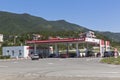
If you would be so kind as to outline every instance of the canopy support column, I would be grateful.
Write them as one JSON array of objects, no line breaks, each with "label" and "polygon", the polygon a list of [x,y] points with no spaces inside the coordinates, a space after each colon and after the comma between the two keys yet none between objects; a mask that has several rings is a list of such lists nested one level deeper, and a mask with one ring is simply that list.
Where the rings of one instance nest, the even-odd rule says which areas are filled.
[{"label": "canopy support column", "polygon": [[36,44],[34,44],[34,54],[36,54]]},{"label": "canopy support column", "polygon": [[78,43],[76,43],[76,57],[80,57],[79,48],[78,47]]},{"label": "canopy support column", "polygon": [[56,43],[55,46],[55,52],[57,58],[59,56],[58,47]]}]

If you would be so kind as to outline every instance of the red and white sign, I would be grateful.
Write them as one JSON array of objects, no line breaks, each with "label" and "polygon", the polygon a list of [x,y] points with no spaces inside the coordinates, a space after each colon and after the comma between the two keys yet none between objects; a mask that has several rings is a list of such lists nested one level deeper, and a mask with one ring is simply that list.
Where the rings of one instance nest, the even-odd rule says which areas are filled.
[{"label": "red and white sign", "polygon": [[89,38],[85,38],[86,43],[87,42],[90,42],[99,44],[100,40],[101,39]]},{"label": "red and white sign", "polygon": [[105,41],[105,43],[106,51],[110,51],[110,41]]},{"label": "red and white sign", "polygon": [[106,46],[110,46],[110,41],[106,41]]},{"label": "red and white sign", "polygon": [[114,50],[114,57],[117,58],[118,56],[118,51],[116,47]]},{"label": "red and white sign", "polygon": [[105,44],[104,45],[104,40],[100,40],[100,46],[104,46]]},{"label": "red and white sign", "polygon": [[104,55],[105,47],[104,40],[100,40],[100,44],[99,42],[100,46],[100,51],[102,58]]}]

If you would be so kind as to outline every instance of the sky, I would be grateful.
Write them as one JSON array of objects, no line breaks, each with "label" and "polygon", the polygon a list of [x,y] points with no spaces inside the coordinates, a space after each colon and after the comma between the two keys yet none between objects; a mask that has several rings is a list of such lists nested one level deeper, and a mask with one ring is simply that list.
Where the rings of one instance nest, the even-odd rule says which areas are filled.
[{"label": "sky", "polygon": [[71,23],[74,23],[87,28],[90,29],[100,31],[107,31],[116,32],[120,32],[120,0],[0,0],[0,11],[4,11],[21,14],[26,13],[36,16],[41,17],[47,20],[51,20],[51,21],[64,19],[65,20]]}]

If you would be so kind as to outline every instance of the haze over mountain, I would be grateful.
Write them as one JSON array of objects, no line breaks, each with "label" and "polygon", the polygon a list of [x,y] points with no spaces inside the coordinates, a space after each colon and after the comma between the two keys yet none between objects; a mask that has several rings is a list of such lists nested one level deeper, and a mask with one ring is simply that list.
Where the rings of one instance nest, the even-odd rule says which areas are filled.
[{"label": "haze over mountain", "polygon": [[[29,32],[33,32],[48,31],[87,31],[91,29],[88,29],[79,25],[71,23],[68,22],[64,20],[50,21],[44,19],[40,17],[33,16],[29,14],[25,13],[23,14],[19,14],[7,12],[0,11],[0,33],[7,34],[16,34]],[[96,31],[96,32],[105,36],[108,37],[108,38],[119,42],[120,40],[120,33],[104,32],[100,32]]]}]

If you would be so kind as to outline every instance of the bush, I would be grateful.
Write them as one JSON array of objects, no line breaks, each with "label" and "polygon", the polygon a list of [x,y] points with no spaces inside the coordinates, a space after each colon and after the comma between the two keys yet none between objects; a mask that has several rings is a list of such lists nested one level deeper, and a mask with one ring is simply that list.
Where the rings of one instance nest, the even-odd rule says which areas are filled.
[{"label": "bush", "polygon": [[100,62],[104,63],[113,64],[120,65],[120,57],[116,58],[112,57],[107,57],[109,58],[105,58],[100,61]]},{"label": "bush", "polygon": [[0,59],[10,59],[10,56],[0,56]]}]

